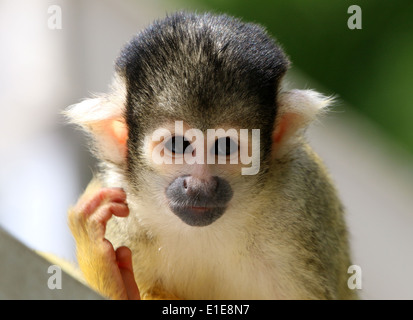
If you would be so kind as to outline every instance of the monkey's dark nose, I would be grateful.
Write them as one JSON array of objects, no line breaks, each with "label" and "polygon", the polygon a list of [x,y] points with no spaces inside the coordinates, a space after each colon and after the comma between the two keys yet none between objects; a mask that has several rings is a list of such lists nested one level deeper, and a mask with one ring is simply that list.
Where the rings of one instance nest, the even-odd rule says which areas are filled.
[{"label": "monkey's dark nose", "polygon": [[208,179],[202,179],[192,176],[185,175],[177,178],[166,188],[166,195],[169,201],[169,206],[172,212],[176,214],[180,219],[189,225],[194,226],[205,226],[210,224],[219,218],[225,211],[229,202],[233,196],[233,192],[231,187],[225,179],[215,176]]}]

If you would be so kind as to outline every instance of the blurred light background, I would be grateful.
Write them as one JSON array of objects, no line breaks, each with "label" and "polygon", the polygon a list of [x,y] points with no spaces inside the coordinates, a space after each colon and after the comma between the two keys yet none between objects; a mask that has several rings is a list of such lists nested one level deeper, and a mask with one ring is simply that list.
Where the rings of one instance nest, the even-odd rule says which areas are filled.
[{"label": "blurred light background", "polygon": [[[409,0],[386,1],[272,0],[261,1],[231,0],[144,1],[140,0],[0,0],[0,225],[31,248],[54,253],[74,261],[74,245],[66,223],[66,209],[75,202],[90,178],[95,163],[88,152],[83,134],[64,124],[59,112],[95,92],[106,92],[113,72],[113,62],[123,44],[151,21],[177,9],[223,12],[264,25],[281,43],[294,63],[287,78],[290,87],[313,88],[327,94],[336,94],[339,102],[330,114],[308,132],[311,143],[325,161],[337,185],[346,207],[353,252],[353,262],[362,268],[363,289],[360,296],[365,299],[413,299],[413,89],[413,2]],[[348,7],[355,4],[362,8],[362,30],[351,30],[347,27]],[[47,8],[57,4],[62,10],[62,28],[53,30],[47,26],[51,15]]]}]

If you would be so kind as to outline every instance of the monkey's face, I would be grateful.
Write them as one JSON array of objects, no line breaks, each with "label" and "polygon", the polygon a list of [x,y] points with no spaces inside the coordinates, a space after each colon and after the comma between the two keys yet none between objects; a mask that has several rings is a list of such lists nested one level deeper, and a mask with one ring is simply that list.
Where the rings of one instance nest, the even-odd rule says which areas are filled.
[{"label": "monkey's face", "polygon": [[[73,123],[77,123],[93,136],[93,151],[105,166],[107,185],[123,185],[128,194],[128,204],[142,222],[171,229],[170,225],[178,222],[177,229],[182,227],[181,221],[190,226],[227,226],[237,221],[242,223],[255,212],[253,206],[271,195],[258,198],[271,175],[265,174],[273,168],[272,161],[285,155],[301,141],[300,135],[318,112],[328,104],[329,100],[314,92],[295,90],[282,92],[280,82],[290,64],[283,51],[261,27],[225,16],[201,15],[179,13],[159,21],[134,37],[124,48],[116,62],[116,73],[111,93],[98,98],[83,101],[69,110],[67,114]],[[182,122],[177,126],[175,120]]]},{"label": "monkey's face", "polygon": [[[150,194],[158,194],[163,196],[151,199],[168,210],[160,210],[159,214],[165,213],[174,216],[190,226],[208,226],[223,216],[225,212],[234,208],[234,200],[238,201],[246,197],[245,190],[249,188],[246,183],[252,187],[255,180],[249,172],[245,170],[259,165],[259,141],[252,141],[253,136],[247,132],[234,128],[215,128],[202,131],[182,121],[177,121],[164,124],[147,135],[141,149],[143,157],[137,177],[145,177],[146,188]],[[252,154],[256,145],[258,154]],[[243,173],[247,172],[244,178]]]}]

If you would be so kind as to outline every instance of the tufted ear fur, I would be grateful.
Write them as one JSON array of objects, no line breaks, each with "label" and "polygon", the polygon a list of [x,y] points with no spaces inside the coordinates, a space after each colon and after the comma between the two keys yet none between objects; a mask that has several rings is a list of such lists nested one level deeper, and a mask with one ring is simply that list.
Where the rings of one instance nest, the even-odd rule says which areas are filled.
[{"label": "tufted ear fur", "polygon": [[317,92],[310,90],[298,90],[293,90],[280,93],[278,99],[278,113],[272,138],[273,142],[273,158],[279,158],[291,149],[298,140],[310,123],[314,121],[319,115],[325,113],[327,110],[329,105],[333,102],[333,98],[328,98]]},{"label": "tufted ear fur", "polygon": [[71,123],[78,125],[91,135],[93,142],[93,149],[96,155],[99,159],[113,162],[117,164],[123,163],[126,158],[127,149],[128,129],[125,122],[124,115],[126,100],[126,89],[124,84],[119,79],[115,79],[113,85],[112,93],[106,96],[85,100],[77,104],[70,106],[64,113]]}]

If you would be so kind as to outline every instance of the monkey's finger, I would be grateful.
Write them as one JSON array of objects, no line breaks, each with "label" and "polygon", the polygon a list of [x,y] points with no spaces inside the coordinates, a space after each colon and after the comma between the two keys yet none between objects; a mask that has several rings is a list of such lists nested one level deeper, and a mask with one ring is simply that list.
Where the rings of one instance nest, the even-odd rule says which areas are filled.
[{"label": "monkey's finger", "polygon": [[102,206],[93,214],[91,218],[95,218],[101,223],[106,223],[112,216],[113,215],[120,217],[127,217],[129,214],[129,208],[127,204],[123,203],[110,202]]},{"label": "monkey's finger", "polygon": [[111,202],[104,205],[100,207],[85,221],[86,231],[89,235],[89,237],[94,238],[94,240],[98,240],[104,238],[106,230],[106,225],[110,218],[114,215],[120,217],[124,217],[128,216],[129,212],[129,208],[126,204],[122,203]]},{"label": "monkey's finger", "polygon": [[132,264],[132,258],[130,249],[126,247],[119,247],[116,251],[116,258],[119,268],[125,287],[127,294],[129,300],[140,300],[140,295],[138,287],[135,281]]},{"label": "monkey's finger", "polygon": [[89,216],[96,211],[99,206],[106,202],[110,202],[125,203],[126,201],[126,194],[123,189],[119,188],[104,188],[93,194],[84,194],[79,201],[75,208],[75,210],[82,213],[85,218]]}]

